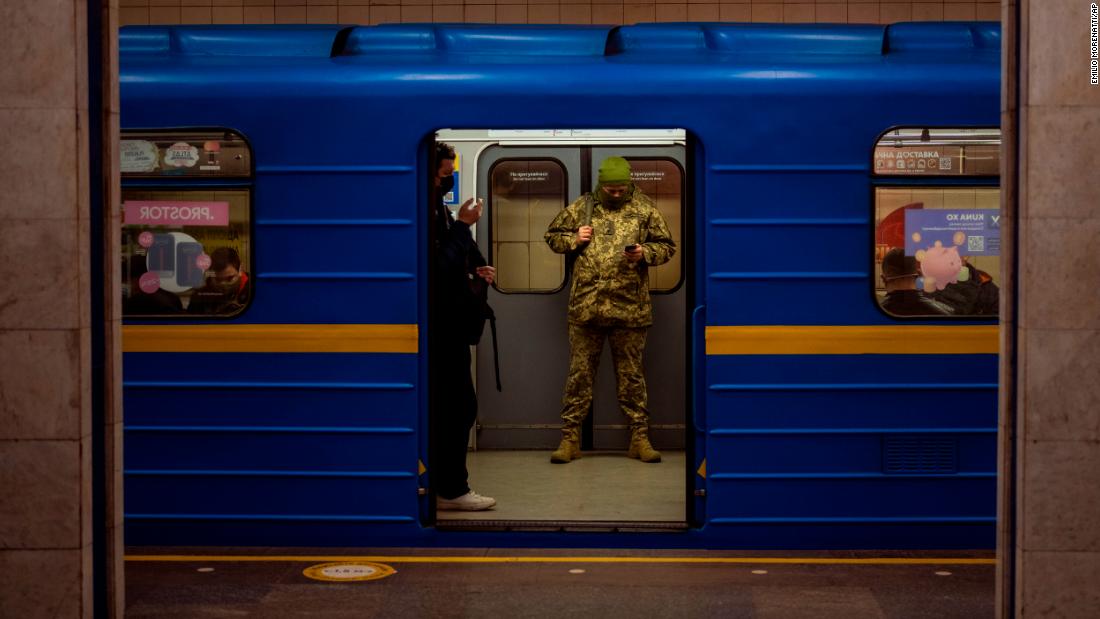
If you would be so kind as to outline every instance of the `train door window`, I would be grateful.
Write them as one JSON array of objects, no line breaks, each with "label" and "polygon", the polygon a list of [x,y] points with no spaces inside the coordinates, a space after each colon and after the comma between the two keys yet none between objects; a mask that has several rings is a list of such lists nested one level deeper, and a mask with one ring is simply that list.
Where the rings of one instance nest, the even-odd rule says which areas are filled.
[{"label": "train door window", "polygon": [[875,264],[874,293],[881,308],[892,316],[944,317],[949,316],[997,316],[999,303],[1000,267],[1000,191],[998,185],[1000,132],[996,129],[913,129],[893,129],[880,139],[874,151]]},{"label": "train door window", "polygon": [[669,228],[678,251],[666,264],[649,268],[650,288],[651,292],[667,292],[676,288],[681,280],[681,261],[683,252],[681,238],[681,218],[684,204],[683,185],[683,172],[676,162],[669,159],[658,159],[625,157],[631,163],[632,178],[636,186],[653,200]]},{"label": "train door window", "polygon": [[167,317],[234,316],[243,311],[252,295],[250,225],[251,191],[251,151],[242,137],[232,132],[126,132],[121,140],[122,200],[122,263],[123,315]]},{"label": "train door window", "polygon": [[566,173],[560,162],[553,160],[510,159],[497,162],[490,171],[490,211],[492,215],[492,263],[497,266],[497,288],[502,292],[551,292],[561,288],[565,278],[565,261],[563,255],[554,253],[542,238],[553,219],[566,205]]}]

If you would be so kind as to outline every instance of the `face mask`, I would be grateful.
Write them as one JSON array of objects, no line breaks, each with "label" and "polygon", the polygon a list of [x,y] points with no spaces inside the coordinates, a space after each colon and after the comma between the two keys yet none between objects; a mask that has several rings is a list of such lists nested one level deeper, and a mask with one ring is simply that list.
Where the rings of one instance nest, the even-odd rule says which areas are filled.
[{"label": "face mask", "polygon": [[240,276],[238,275],[231,280],[222,282],[223,281],[214,281],[214,288],[223,294],[229,295],[236,292],[240,285]]},{"label": "face mask", "polygon": [[445,196],[453,190],[454,184],[454,180],[453,176],[448,176],[448,177],[441,179],[439,189],[441,196]]},{"label": "face mask", "polygon": [[617,197],[609,195],[606,191],[600,189],[600,199],[602,203],[611,208],[616,208],[621,206],[630,200],[631,193],[629,190],[625,192],[620,196]]}]

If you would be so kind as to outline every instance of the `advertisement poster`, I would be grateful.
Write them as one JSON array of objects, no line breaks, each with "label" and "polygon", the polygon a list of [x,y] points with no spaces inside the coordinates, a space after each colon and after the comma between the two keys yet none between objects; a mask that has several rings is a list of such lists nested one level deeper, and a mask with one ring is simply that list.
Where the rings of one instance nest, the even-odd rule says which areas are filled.
[{"label": "advertisement poster", "polygon": [[958,246],[959,256],[998,256],[1000,252],[1000,212],[994,209],[964,209],[956,210],[934,209],[910,209],[905,211],[905,255],[915,256],[917,251],[932,248],[938,240],[944,247]]},{"label": "advertisement poster", "polygon": [[158,165],[159,151],[153,142],[142,140],[120,140],[120,155],[121,161],[120,172],[125,173],[146,173],[154,171]]},{"label": "advertisement poster", "polygon": [[194,167],[199,160],[199,151],[197,147],[185,142],[177,142],[166,148],[164,154],[164,164],[169,167],[188,168]]},{"label": "advertisement poster", "polygon": [[454,184],[452,189],[443,196],[443,202],[448,205],[455,205],[459,204],[460,178],[460,173],[456,170],[453,175]]},{"label": "advertisement poster", "polygon": [[161,226],[217,226],[224,227],[229,225],[229,203],[224,201],[212,202],[186,201],[138,201],[131,200],[123,202],[124,225]]},{"label": "advertisement poster", "polygon": [[454,161],[454,170],[452,175],[453,179],[453,188],[443,196],[443,202],[448,205],[459,205],[460,187],[460,159],[457,154]]},{"label": "advertisement poster", "polygon": [[929,174],[952,175],[961,173],[962,148],[958,146],[922,146],[918,147],[879,147],[875,149],[875,174],[897,174],[912,175]]}]

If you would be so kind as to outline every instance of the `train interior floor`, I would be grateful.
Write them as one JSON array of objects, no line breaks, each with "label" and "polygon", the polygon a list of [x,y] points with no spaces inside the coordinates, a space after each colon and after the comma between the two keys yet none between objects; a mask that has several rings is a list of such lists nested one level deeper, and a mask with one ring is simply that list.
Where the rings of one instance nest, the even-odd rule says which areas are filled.
[{"label": "train interior floor", "polygon": [[[128,618],[280,617],[437,618],[466,617],[708,617],[797,619],[911,617],[964,618],[994,616],[995,565],[992,553],[725,552],[700,550],[478,549],[129,548],[125,570],[126,614]],[[326,573],[337,579],[342,575],[373,580],[315,580]],[[322,567],[333,561],[343,565]]]},{"label": "train interior floor", "polygon": [[581,459],[564,464],[553,464],[549,460],[551,449],[518,451],[502,450],[481,450],[468,453],[469,484],[475,492],[495,498],[498,504],[490,510],[478,512],[440,511],[436,516],[442,525],[450,521],[525,521],[655,523],[682,523],[686,522],[685,455],[683,451],[662,450],[662,462],[646,463],[626,457],[626,451],[584,451]]}]

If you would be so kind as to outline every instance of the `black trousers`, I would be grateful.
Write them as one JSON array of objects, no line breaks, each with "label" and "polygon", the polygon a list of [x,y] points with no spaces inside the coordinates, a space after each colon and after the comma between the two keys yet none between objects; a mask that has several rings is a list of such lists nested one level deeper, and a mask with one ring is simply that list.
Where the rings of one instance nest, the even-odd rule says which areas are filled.
[{"label": "black trousers", "polygon": [[469,433],[476,419],[477,411],[477,401],[470,371],[471,358],[469,346],[463,342],[441,341],[434,346],[432,367],[434,383],[431,395],[434,432],[432,459],[430,466],[434,469],[434,480],[437,495],[449,499],[464,495],[469,491],[466,459]]}]

